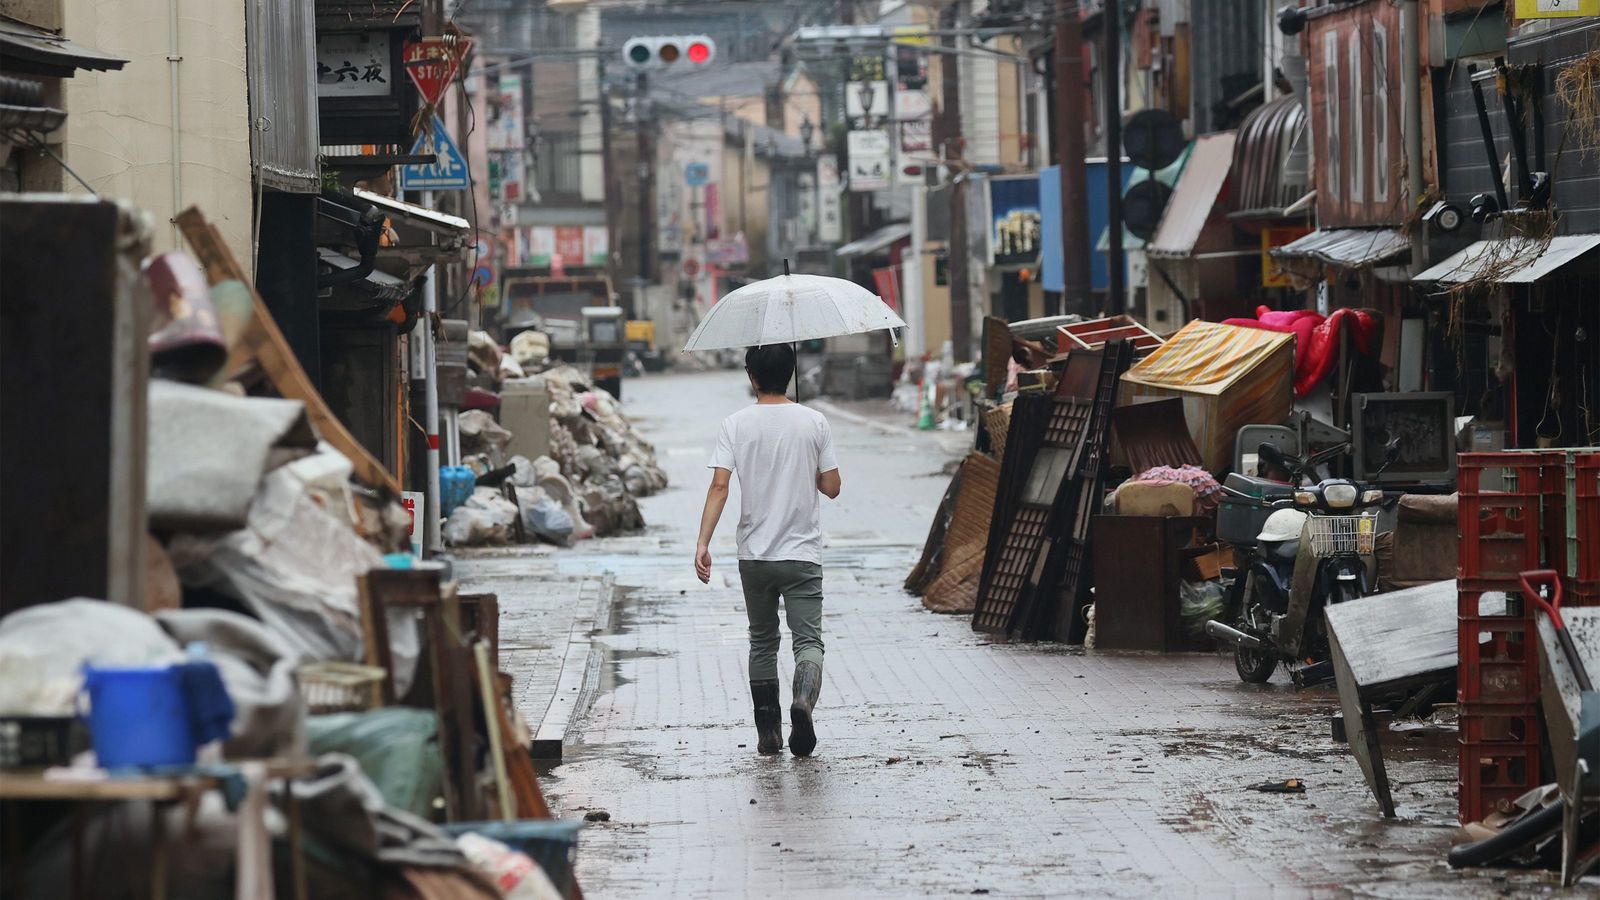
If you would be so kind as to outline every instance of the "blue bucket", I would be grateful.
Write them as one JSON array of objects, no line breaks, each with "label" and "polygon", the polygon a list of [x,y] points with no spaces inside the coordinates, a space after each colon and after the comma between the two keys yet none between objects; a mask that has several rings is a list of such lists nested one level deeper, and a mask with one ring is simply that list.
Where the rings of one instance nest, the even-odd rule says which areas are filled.
[{"label": "blue bucket", "polygon": [[214,665],[208,661],[193,661],[181,664],[155,667],[84,668],[84,688],[90,703],[88,718],[91,742],[100,766],[106,769],[190,765],[196,761],[196,746],[226,736],[235,711]]}]

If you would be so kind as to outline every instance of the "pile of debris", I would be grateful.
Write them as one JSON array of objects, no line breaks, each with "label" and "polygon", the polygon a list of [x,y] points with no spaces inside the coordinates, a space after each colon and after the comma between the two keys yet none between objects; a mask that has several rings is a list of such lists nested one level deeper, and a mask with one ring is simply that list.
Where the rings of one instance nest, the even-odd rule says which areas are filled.
[{"label": "pile of debris", "polygon": [[[494,402],[459,414],[463,466],[468,469],[476,489],[446,507],[449,518],[443,533],[447,543],[459,547],[538,539],[564,546],[581,539],[636,530],[644,526],[637,500],[666,488],[667,477],[657,461],[653,446],[638,435],[611,394],[595,386],[578,367],[549,358],[546,343],[523,339],[534,331],[521,334],[503,351],[486,333],[471,334],[468,361],[472,385],[487,394],[484,385],[492,386]],[[511,392],[543,398],[548,404],[548,431],[534,445],[545,451],[531,456],[512,452],[515,435],[490,409],[499,409],[499,398]]]},{"label": "pile of debris", "polygon": [[45,596],[22,604],[10,596],[0,623],[0,777],[10,803],[0,861],[8,885],[26,883],[33,896],[120,895],[145,882],[152,896],[415,896],[465,898],[582,896],[571,869],[580,821],[555,821],[544,799],[499,651],[500,611],[494,594],[462,594],[446,566],[405,553],[409,524],[397,482],[334,417],[215,229],[193,208],[177,220],[196,257],[173,251],[149,258],[142,228],[118,243],[117,286],[100,296],[121,315],[137,304],[149,304],[150,334],[119,326],[138,398],[122,397],[113,409],[138,422],[143,487],[133,504],[137,530],[100,597]]}]

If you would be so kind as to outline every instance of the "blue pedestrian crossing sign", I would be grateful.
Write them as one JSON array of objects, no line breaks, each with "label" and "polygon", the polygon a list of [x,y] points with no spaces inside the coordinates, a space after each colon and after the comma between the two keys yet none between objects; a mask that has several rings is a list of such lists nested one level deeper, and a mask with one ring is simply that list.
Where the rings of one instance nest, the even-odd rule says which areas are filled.
[{"label": "blue pedestrian crossing sign", "polygon": [[436,156],[435,162],[428,165],[407,165],[402,167],[399,187],[404,190],[461,190],[471,187],[466,161],[445,129],[441,120],[435,115],[432,120],[432,127],[421,134],[411,149],[413,155],[432,153]]}]

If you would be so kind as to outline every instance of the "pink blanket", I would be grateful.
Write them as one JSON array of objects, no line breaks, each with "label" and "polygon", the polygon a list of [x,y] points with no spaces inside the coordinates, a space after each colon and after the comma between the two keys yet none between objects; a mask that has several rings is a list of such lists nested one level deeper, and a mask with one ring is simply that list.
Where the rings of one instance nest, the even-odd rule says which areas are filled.
[{"label": "pink blanket", "polygon": [[1296,396],[1305,396],[1331,371],[1337,361],[1339,328],[1346,318],[1350,318],[1350,327],[1357,349],[1364,354],[1371,352],[1371,339],[1377,322],[1369,312],[1341,307],[1326,317],[1312,310],[1275,311],[1265,306],[1258,306],[1256,318],[1232,318],[1225,320],[1223,324],[1292,333],[1296,336],[1294,389]]}]

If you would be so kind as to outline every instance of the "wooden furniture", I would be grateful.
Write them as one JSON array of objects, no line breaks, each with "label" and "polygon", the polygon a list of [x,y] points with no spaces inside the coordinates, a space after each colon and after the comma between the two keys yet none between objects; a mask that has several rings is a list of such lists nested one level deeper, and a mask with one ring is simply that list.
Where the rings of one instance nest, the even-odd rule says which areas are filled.
[{"label": "wooden furniture", "polygon": [[1195,535],[1209,520],[1196,517],[1102,516],[1093,517],[1093,541],[1096,649],[1148,650],[1170,652],[1195,649],[1182,631],[1180,584],[1184,550],[1199,542]]},{"label": "wooden furniture", "polygon": [[[411,705],[432,709],[437,713],[439,741],[446,768],[445,799],[451,822],[480,819],[480,799],[476,788],[473,715],[476,678],[472,653],[463,638],[459,603],[453,587],[442,584],[443,565],[422,563],[411,569],[373,569],[358,579],[367,663],[384,669],[383,695],[386,705],[408,699]],[[412,610],[418,615],[424,651],[418,662],[417,677],[407,698],[396,697],[393,675],[393,663],[388,631],[388,612],[395,609]]]},{"label": "wooden furniture", "polygon": [[[308,895],[299,804],[287,782],[313,772],[314,764],[308,760],[266,760],[230,763],[188,773],[168,775],[113,776],[91,779],[54,777],[47,771],[11,771],[0,773],[0,804],[6,808],[5,832],[18,835],[21,824],[17,814],[16,801],[42,801],[74,804],[72,827],[73,898],[85,896],[84,876],[92,874],[84,861],[86,815],[97,805],[134,802],[151,803],[150,826],[151,830],[149,895],[156,900],[168,897],[168,876],[172,849],[167,832],[167,812],[179,807],[192,811],[204,793],[222,788],[230,770],[255,765],[267,779],[284,780],[293,898],[304,900]],[[5,896],[28,896],[22,881],[26,864],[11,841],[4,843],[5,860],[0,865]],[[264,822],[260,822],[255,834],[269,834]]]},{"label": "wooden furniture", "polygon": [[497,595],[492,593],[477,593],[475,594],[459,594],[457,600],[459,604],[462,630],[464,634],[477,636],[488,642],[491,660],[498,660],[499,656],[498,627],[499,611]]}]

